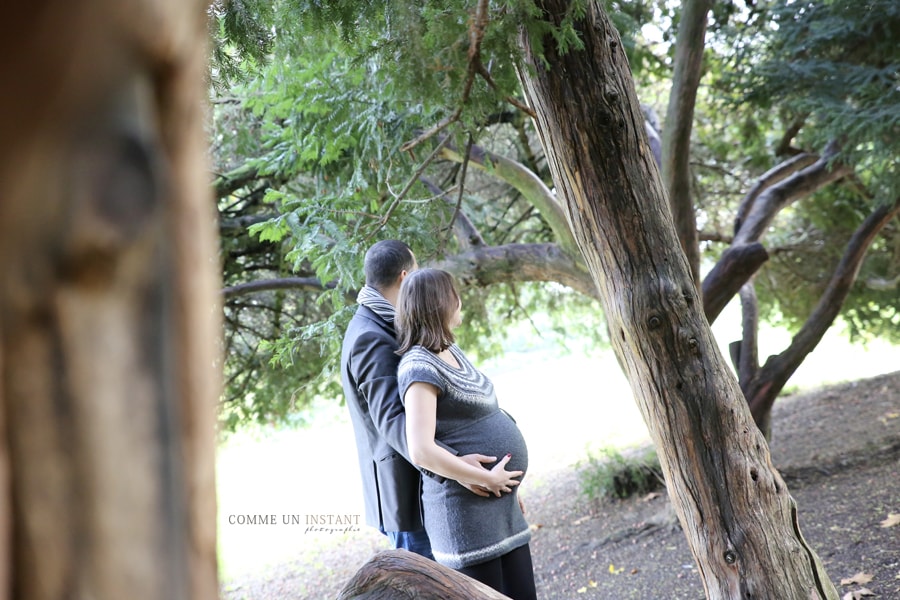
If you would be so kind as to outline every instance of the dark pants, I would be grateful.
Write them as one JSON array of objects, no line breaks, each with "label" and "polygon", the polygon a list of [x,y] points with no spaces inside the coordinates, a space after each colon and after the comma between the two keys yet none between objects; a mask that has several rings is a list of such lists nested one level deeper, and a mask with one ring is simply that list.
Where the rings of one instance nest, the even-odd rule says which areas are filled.
[{"label": "dark pants", "polygon": [[515,600],[537,600],[530,546],[526,544],[490,561],[463,568],[458,571],[481,582]]}]

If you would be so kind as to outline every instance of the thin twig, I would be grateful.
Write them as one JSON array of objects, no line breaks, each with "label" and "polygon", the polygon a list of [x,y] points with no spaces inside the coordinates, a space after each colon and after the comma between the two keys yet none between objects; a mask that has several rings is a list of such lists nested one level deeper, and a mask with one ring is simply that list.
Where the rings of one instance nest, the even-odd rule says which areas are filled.
[{"label": "thin twig", "polygon": [[[460,174],[458,186],[459,189],[455,207],[450,221],[448,225],[448,232],[452,231],[453,225],[457,217],[460,212],[465,188],[465,182],[470,153],[473,145],[473,136],[469,134]],[[448,235],[448,239],[445,242],[450,240]]]},{"label": "thin twig", "polygon": [[400,147],[400,151],[403,152],[410,151],[421,143],[432,137],[450,125],[458,120],[463,109],[460,107],[452,114],[418,136],[414,139],[404,143]]},{"label": "thin twig", "polygon": [[[506,96],[504,100],[532,118],[536,118],[536,114],[534,110],[519,100],[511,96]],[[489,71],[483,64],[479,58],[476,67],[477,72],[486,82],[495,91],[499,89]]]},{"label": "thin twig", "polygon": [[[441,140],[433,151],[418,168],[400,193],[396,196],[380,221],[379,228],[385,225],[388,221],[392,213],[417,181],[425,170],[435,159],[439,154],[443,148],[449,141],[449,135]],[[376,233],[378,229],[367,237],[368,240]]]}]

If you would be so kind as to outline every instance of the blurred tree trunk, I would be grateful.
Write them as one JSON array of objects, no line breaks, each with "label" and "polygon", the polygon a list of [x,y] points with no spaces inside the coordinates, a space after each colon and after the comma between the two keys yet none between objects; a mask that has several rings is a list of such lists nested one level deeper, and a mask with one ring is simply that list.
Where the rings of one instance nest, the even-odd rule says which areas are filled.
[{"label": "blurred tree trunk", "polygon": [[0,74],[9,87],[0,99],[0,413],[0,599],[210,599],[218,597],[215,530],[214,450],[220,338],[219,270],[203,128],[206,75],[206,2],[86,0],[78,2],[15,2],[5,14],[0,37]]},{"label": "blurred tree trunk", "polygon": [[[656,446],[670,495],[710,599],[748,599],[789,600],[838,597],[819,560],[800,534],[796,505],[778,472],[772,466],[766,441],[754,423],[738,384],[717,348],[709,328],[691,269],[680,247],[664,190],[649,148],[629,68],[618,35],[597,1],[591,3],[583,20],[574,23],[586,47],[560,56],[552,39],[544,40],[546,64],[536,58],[526,35],[522,37],[527,61],[521,75],[560,198],[564,203],[578,243],[601,293],[614,347]],[[570,3],[560,0],[538,2],[550,22],[557,26],[566,14]]]},{"label": "blurred tree trunk", "polygon": [[373,600],[377,599],[394,600],[510,600],[507,596],[461,573],[414,553],[401,549],[382,551],[372,556],[345,585],[338,596],[338,600]]}]

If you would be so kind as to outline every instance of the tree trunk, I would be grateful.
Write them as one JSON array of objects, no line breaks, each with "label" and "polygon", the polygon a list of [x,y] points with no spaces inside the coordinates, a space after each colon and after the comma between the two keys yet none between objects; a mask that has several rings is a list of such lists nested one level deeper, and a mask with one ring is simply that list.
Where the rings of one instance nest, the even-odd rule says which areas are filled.
[{"label": "tree trunk", "polygon": [[0,97],[0,403],[4,423],[0,433],[0,599],[57,600],[65,598],[122,599],[212,599],[218,597],[214,489],[215,407],[218,396],[219,272],[203,130],[206,71],[206,3],[86,1],[16,3],[7,13],[0,38],[0,75],[17,89]]},{"label": "tree trunk", "polygon": [[508,597],[485,585],[456,571],[406,550],[389,550],[377,553],[362,566],[340,592],[338,600],[508,600]]},{"label": "tree trunk", "polygon": [[700,254],[693,197],[691,189],[690,146],[697,92],[702,72],[707,16],[713,5],[713,0],[686,0],[682,5],[681,18],[678,28],[673,69],[673,79],[662,137],[662,173],[669,198],[676,229],[691,270],[696,286],[700,286]]},{"label": "tree trunk", "polygon": [[[575,22],[585,49],[560,55],[550,37],[544,40],[546,63],[536,58],[526,34],[522,33],[526,60],[521,72],[527,98],[537,114],[537,128],[549,161],[558,194],[564,201],[578,243],[601,293],[613,342],[657,449],[669,491],[710,599],[780,599],[838,598],[817,556],[800,534],[796,506],[778,472],[772,467],[767,444],[753,422],[743,395],[712,337],[689,266],[680,247],[663,188],[647,142],[628,64],[617,34],[597,2],[591,2],[583,20]],[[557,26],[567,13],[568,1],[538,2],[550,23]]]},{"label": "tree trunk", "polygon": [[869,247],[881,230],[900,213],[900,197],[890,205],[879,205],[859,226],[849,241],[843,255],[818,303],[789,346],[780,354],[769,357],[764,366],[754,373],[752,378],[741,383],[755,421],[766,436],[770,435],[771,423],[771,411],[777,396],[808,355],[819,343],[833,323],[854,283]]}]

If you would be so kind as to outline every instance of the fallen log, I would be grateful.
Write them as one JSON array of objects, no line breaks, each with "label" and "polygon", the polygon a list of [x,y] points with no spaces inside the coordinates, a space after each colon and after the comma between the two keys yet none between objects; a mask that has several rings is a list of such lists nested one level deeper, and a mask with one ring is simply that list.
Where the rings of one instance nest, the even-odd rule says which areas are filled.
[{"label": "fallen log", "polygon": [[340,592],[337,600],[510,600],[507,596],[463,574],[406,550],[399,549],[378,552],[361,567]]}]

